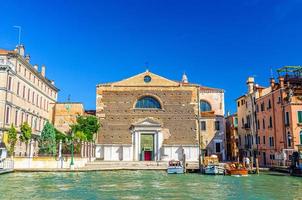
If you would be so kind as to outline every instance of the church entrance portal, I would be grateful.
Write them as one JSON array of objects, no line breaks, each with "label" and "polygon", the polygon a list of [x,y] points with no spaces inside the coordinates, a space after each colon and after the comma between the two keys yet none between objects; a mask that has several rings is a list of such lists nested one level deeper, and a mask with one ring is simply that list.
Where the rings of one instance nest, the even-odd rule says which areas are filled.
[{"label": "church entrance portal", "polygon": [[149,161],[154,160],[154,134],[141,134],[141,160],[144,161]]}]

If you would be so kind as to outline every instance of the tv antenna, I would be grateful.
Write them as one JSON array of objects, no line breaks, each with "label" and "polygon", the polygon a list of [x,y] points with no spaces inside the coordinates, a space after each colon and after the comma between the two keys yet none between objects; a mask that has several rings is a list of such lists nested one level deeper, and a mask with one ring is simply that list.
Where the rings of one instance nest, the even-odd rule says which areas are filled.
[{"label": "tv antenna", "polygon": [[18,45],[22,44],[21,43],[21,33],[22,27],[20,26],[12,26],[17,29],[18,29]]}]

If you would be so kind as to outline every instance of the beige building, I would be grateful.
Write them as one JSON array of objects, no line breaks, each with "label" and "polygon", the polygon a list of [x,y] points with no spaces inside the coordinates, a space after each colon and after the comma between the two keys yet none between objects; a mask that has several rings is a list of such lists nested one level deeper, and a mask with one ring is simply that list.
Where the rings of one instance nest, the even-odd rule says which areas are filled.
[{"label": "beige building", "polygon": [[[0,140],[3,136],[3,134],[12,124],[19,130],[22,123],[27,122],[32,128],[34,135],[39,135],[44,125],[47,120],[51,121],[52,117],[54,103],[57,101],[57,96],[58,90],[54,84],[54,81],[49,80],[45,75],[46,67],[44,66],[39,70],[37,65],[32,65],[30,62],[30,56],[25,54],[25,50],[23,45],[19,45],[16,49],[11,51],[0,49],[0,125]],[[18,145],[16,145],[16,153],[21,156],[25,152],[19,152],[22,148]]]},{"label": "beige building", "polygon": [[223,143],[224,135],[224,125],[223,121],[224,109],[224,92],[218,89],[203,87],[199,85],[189,83],[187,77],[184,75],[181,82],[173,81],[147,71],[145,72],[121,81],[105,84],[99,84],[97,87],[97,97],[96,114],[100,121],[101,127],[98,137],[97,144],[96,157],[105,160],[126,160],[130,161],[147,160],[169,160],[174,159],[181,160],[185,153],[187,161],[198,161],[200,148],[204,149],[210,154],[214,153],[219,155],[223,155],[224,149]]},{"label": "beige building", "polygon": [[70,130],[70,125],[75,124],[78,116],[80,116],[84,115],[84,107],[82,103],[72,102],[59,102],[55,104],[53,111],[53,121],[54,127],[58,130],[63,133],[68,133]]},{"label": "beige building", "polygon": [[241,158],[245,156],[252,156],[255,158],[257,155],[257,149],[256,138],[258,137],[257,133],[256,124],[257,119],[256,112],[256,100],[259,96],[259,91],[262,87],[258,86],[255,82],[253,77],[249,77],[246,83],[247,85],[247,93],[243,95],[236,100],[237,104],[238,129],[238,137],[239,135],[238,141],[239,153]]}]

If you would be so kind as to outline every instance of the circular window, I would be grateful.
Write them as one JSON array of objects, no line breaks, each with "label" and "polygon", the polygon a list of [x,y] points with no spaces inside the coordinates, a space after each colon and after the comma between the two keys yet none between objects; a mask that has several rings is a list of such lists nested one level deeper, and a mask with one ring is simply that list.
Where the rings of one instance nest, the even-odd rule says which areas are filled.
[{"label": "circular window", "polygon": [[148,75],[147,74],[144,78],[144,82],[147,83],[151,82],[151,77]]}]

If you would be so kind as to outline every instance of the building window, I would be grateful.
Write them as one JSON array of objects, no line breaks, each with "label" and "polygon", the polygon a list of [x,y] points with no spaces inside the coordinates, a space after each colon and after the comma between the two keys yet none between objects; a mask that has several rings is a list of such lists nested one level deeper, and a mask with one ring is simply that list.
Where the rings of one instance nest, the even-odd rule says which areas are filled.
[{"label": "building window", "polygon": [[272,118],[270,115],[269,122],[269,128],[272,128],[273,127]]},{"label": "building window", "polygon": [[289,112],[286,112],[285,115],[285,125],[288,126],[289,126]]},{"label": "building window", "polygon": [[6,116],[5,123],[8,124],[10,123],[10,118],[9,120],[10,116],[10,108],[8,107],[6,107]]},{"label": "building window", "polygon": [[300,132],[300,143],[302,146],[302,129]]},{"label": "building window", "polygon": [[263,144],[267,143],[266,142],[266,139],[264,135],[263,137]]},{"label": "building window", "polygon": [[263,119],[263,129],[265,129],[265,119]]},{"label": "building window", "polygon": [[238,127],[238,118],[236,116],[234,119],[234,127]]},{"label": "building window", "polygon": [[211,106],[207,101],[201,100],[200,103],[200,111],[203,112],[211,111]]},{"label": "building window", "polygon": [[237,107],[240,107],[240,101],[237,102]]},{"label": "building window", "polygon": [[270,158],[271,160],[275,160],[275,155],[274,154],[270,154]]},{"label": "building window", "polygon": [[241,146],[241,136],[239,134],[239,146]]},{"label": "building window", "polygon": [[22,112],[21,117],[21,126],[23,124],[24,120],[24,112]]},{"label": "building window", "polygon": [[298,116],[298,123],[302,123],[302,111],[299,111],[297,112]]},{"label": "building window", "polygon": [[258,114],[259,110],[259,107],[257,103],[256,107],[256,111]]},{"label": "building window", "polygon": [[18,126],[18,110],[16,110],[15,115],[15,126]]},{"label": "building window", "polygon": [[30,101],[30,89],[28,89],[28,93],[27,100]]},{"label": "building window", "polygon": [[290,134],[290,132],[289,133],[288,131],[287,136],[288,147],[290,147],[292,146],[291,142],[292,144],[292,138]]},{"label": "building window", "polygon": [[12,78],[10,75],[8,78],[8,85],[7,89],[10,91],[12,91]]},{"label": "building window", "polygon": [[220,130],[220,121],[215,121],[215,130],[218,131]]},{"label": "building window", "polygon": [[22,96],[25,100],[25,95],[26,89],[24,85],[23,88],[23,94]]},{"label": "building window", "polygon": [[270,147],[273,147],[274,145],[274,138],[273,137],[269,137],[269,143]]},{"label": "building window", "polygon": [[221,144],[222,143],[219,142],[215,143],[215,147],[216,153],[220,153],[221,151]]},{"label": "building window", "polygon": [[201,121],[201,130],[204,131],[206,130],[206,121]]},{"label": "building window", "polygon": [[149,96],[147,96],[140,98],[136,103],[135,108],[144,109],[161,109],[161,105],[160,105],[159,101],[154,98]]},{"label": "building window", "polygon": [[261,121],[257,120],[257,129],[260,129],[260,122]]},{"label": "building window", "polygon": [[17,85],[17,95],[21,94],[20,93],[20,82],[18,82]]},{"label": "building window", "polygon": [[264,111],[264,103],[261,103],[261,111]]},{"label": "building window", "polygon": [[35,92],[33,90],[32,97],[32,104],[35,104]]},{"label": "building window", "polygon": [[271,100],[269,98],[268,105],[268,109],[271,109]]}]

